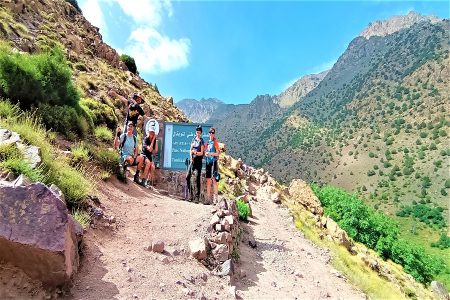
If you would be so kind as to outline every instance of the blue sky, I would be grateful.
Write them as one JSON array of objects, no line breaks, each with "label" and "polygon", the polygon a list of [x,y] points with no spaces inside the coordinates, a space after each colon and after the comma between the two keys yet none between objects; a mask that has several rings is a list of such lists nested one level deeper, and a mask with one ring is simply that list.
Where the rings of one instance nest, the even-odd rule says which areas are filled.
[{"label": "blue sky", "polygon": [[184,98],[218,98],[227,103],[249,103],[258,94],[278,94],[303,75],[320,72],[331,67],[352,40],[371,22],[414,11],[426,15],[432,14],[441,18],[449,18],[449,1],[435,2],[349,1],[211,1],[97,0],[78,0],[84,15],[90,22],[99,27],[105,41],[120,52],[135,57],[140,75],[149,83],[156,83],[162,95],[173,96],[176,102]]}]

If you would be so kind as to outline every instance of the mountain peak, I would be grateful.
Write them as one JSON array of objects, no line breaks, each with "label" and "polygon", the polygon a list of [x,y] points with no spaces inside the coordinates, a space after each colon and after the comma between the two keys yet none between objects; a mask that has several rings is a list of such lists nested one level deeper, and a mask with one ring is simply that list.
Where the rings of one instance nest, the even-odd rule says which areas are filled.
[{"label": "mountain peak", "polygon": [[371,23],[361,32],[360,36],[368,39],[373,36],[385,36],[393,33],[402,29],[411,27],[412,25],[416,23],[428,21],[432,23],[440,22],[440,19],[436,17],[431,15],[427,16],[422,15],[411,10],[407,15],[398,16],[394,16],[386,20],[382,20]]},{"label": "mountain peak", "polygon": [[316,74],[305,75],[299,79],[292,85],[284,91],[277,97],[276,96],[275,102],[281,106],[279,107],[288,107],[294,104],[299,101],[299,99],[303,97],[316,87],[322,80],[325,77],[329,70],[327,70],[320,73]]}]

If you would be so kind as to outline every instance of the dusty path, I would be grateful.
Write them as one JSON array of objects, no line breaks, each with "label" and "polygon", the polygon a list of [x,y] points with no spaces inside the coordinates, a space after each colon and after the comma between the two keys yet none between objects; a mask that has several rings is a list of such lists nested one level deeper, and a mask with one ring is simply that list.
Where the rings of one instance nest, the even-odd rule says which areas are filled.
[{"label": "dusty path", "polygon": [[[175,299],[199,297],[203,295],[208,299],[218,298],[223,299],[230,296],[227,285],[229,281],[211,275],[204,266],[184,253],[188,248],[189,240],[203,236],[211,215],[211,207],[173,199],[155,193],[131,183],[126,186],[114,179],[111,183],[99,186],[101,195],[100,199],[107,215],[112,215],[116,218],[117,229],[112,230],[90,229],[86,236],[86,246],[82,267],[75,280],[75,284],[68,299]],[[179,250],[181,254],[173,256],[168,253],[160,254],[144,250],[144,246],[150,245],[153,239],[165,241],[166,248]]]},{"label": "dusty path", "polygon": [[[114,179],[106,184],[99,184],[100,201],[105,208],[106,215],[115,217],[115,222],[111,223],[111,227],[90,229],[85,236],[85,246],[82,266],[74,280],[74,285],[66,299],[232,299],[229,286],[229,278],[221,278],[214,276],[201,264],[187,254],[188,242],[193,239],[204,236],[211,217],[211,207],[170,198],[140,187],[132,183],[125,185]],[[366,298],[361,292],[355,289],[338,273],[328,264],[330,257],[327,251],[314,246],[295,229],[288,211],[269,201],[252,202],[253,217],[248,224],[242,223],[243,233],[241,238],[239,263],[235,267],[235,275],[231,281],[236,287],[238,297],[245,299],[359,299]],[[6,299],[44,299],[39,289],[33,289],[33,293],[24,293],[21,286],[28,286],[33,283],[23,281],[20,277],[15,277],[15,282],[8,279]],[[161,240],[165,242],[167,252],[163,254],[146,251],[144,247],[150,245],[152,240]],[[9,278],[12,271],[0,268],[0,279]],[[256,248],[249,247],[249,241],[256,241]],[[178,250],[181,254],[174,255],[172,250]],[[18,288],[16,292],[9,290]]]},{"label": "dusty path", "polygon": [[[239,295],[246,299],[365,299],[365,295],[353,287],[329,264],[330,258],[328,251],[319,248],[306,239],[294,226],[289,211],[285,208],[281,208],[271,201],[252,202],[253,217],[248,224],[243,224],[244,233],[240,248],[240,260],[235,277],[235,282]],[[249,241],[256,242],[256,249],[250,246]],[[244,270],[245,274],[240,274],[239,270]]]}]

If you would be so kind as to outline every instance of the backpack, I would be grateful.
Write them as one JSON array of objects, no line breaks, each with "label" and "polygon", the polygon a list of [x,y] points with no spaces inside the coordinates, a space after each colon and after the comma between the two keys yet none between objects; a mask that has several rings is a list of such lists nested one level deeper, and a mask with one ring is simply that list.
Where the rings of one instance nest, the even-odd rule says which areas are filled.
[{"label": "backpack", "polygon": [[[199,152],[201,151],[201,146],[204,145],[204,141],[202,137],[200,137],[200,140],[197,146],[192,149],[196,149],[198,153]],[[191,144],[195,142],[195,138],[193,139]],[[195,154],[193,157],[197,157]]]}]

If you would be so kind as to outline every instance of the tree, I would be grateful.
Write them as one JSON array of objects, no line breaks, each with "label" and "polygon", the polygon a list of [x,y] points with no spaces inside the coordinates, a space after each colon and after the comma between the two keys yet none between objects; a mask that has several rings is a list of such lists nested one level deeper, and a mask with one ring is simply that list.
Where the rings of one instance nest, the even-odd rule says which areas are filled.
[{"label": "tree", "polygon": [[126,54],[122,54],[120,57],[121,61],[124,62],[128,69],[128,70],[134,74],[137,74],[137,69],[136,64],[134,58]]}]

